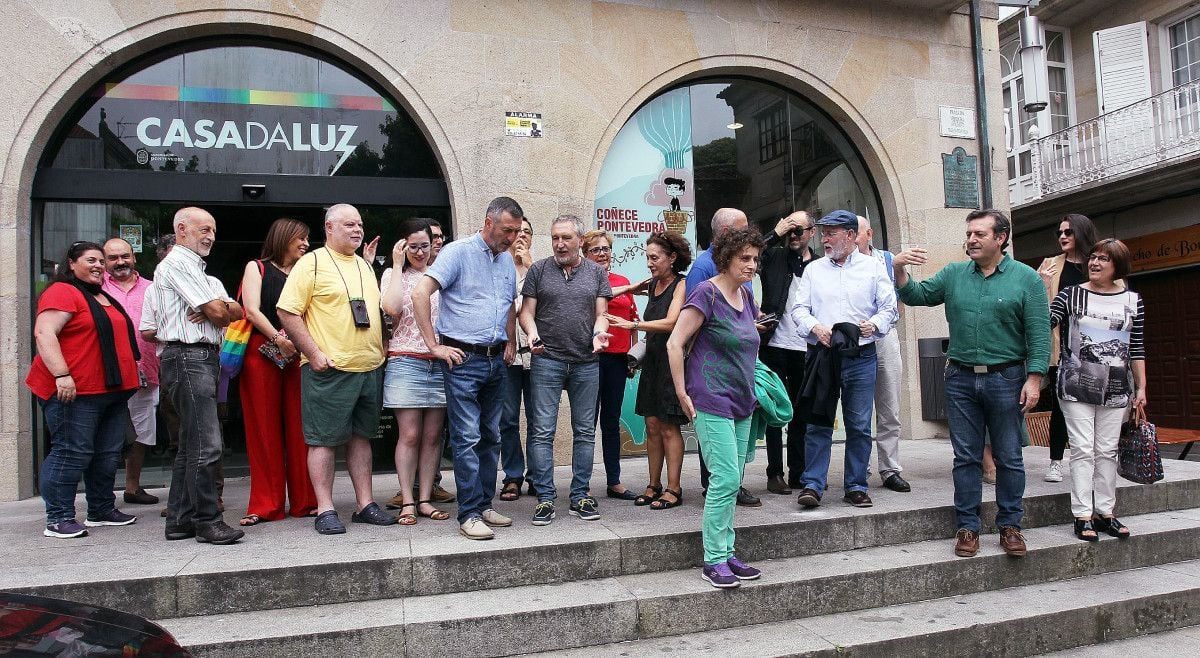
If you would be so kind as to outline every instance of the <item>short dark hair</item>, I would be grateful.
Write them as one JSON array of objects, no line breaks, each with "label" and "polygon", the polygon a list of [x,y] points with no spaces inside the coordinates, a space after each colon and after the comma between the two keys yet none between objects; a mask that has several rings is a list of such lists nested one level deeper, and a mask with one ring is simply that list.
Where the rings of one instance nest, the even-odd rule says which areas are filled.
[{"label": "short dark hair", "polygon": [[1127,278],[1130,274],[1132,257],[1130,250],[1122,241],[1112,238],[1107,238],[1096,243],[1089,252],[1089,256],[1098,253],[1106,255],[1114,265],[1114,280]]},{"label": "short dark hair", "polygon": [[1004,249],[1008,247],[1011,236],[1011,223],[1007,216],[1001,211],[996,209],[984,209],[971,211],[967,216],[966,220],[967,222],[986,217],[991,217],[993,220],[993,235],[1005,234],[1005,239],[1000,249]]},{"label": "short dark hair", "polygon": [[268,230],[260,256],[264,260],[273,261],[284,256],[291,241],[298,237],[309,235],[310,229],[306,224],[295,219],[287,218],[279,218],[272,223]]},{"label": "short dark hair", "polygon": [[686,184],[685,180],[679,178],[671,177],[667,177],[663,179],[663,185],[671,185],[673,184],[679,186],[681,190],[686,190]]},{"label": "short dark hair", "polygon": [[749,226],[741,229],[730,229],[723,232],[712,243],[713,260],[719,272],[725,272],[729,267],[736,256],[744,249],[748,247],[756,248],[761,252],[765,246],[765,240],[760,232],[756,227]]},{"label": "short dark hair", "polygon": [[58,265],[55,275],[54,281],[70,283],[77,280],[70,266],[70,263],[79,259],[85,253],[91,251],[99,251],[103,261],[103,248],[97,243],[90,241],[77,241],[70,245],[66,253],[64,261]]},{"label": "short dark hair", "polygon": [[500,215],[506,213],[510,214],[513,218],[520,219],[524,217],[524,213],[519,203],[510,197],[502,196],[492,200],[485,213],[486,217],[495,220],[499,219]]},{"label": "short dark hair", "polygon": [[176,237],[174,233],[165,233],[159,237],[156,247],[156,257],[161,261],[166,255],[176,244]]},{"label": "short dark hair", "polygon": [[674,255],[676,259],[672,265],[672,271],[678,274],[686,271],[692,262],[692,255],[689,241],[683,235],[673,232],[654,232],[648,237],[645,244],[647,245],[656,244],[670,255]]}]

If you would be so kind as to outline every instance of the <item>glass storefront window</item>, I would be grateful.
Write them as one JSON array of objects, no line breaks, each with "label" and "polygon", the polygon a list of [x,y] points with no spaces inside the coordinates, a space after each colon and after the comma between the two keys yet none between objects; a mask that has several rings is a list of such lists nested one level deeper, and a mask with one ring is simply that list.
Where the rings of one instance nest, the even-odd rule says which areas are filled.
[{"label": "glass storefront window", "polygon": [[55,169],[126,169],[194,173],[238,173],[443,178],[437,161],[414,121],[392,101],[361,78],[320,57],[290,49],[234,43],[165,54],[135,71],[114,74],[90,91],[72,114],[73,119],[44,162]]}]

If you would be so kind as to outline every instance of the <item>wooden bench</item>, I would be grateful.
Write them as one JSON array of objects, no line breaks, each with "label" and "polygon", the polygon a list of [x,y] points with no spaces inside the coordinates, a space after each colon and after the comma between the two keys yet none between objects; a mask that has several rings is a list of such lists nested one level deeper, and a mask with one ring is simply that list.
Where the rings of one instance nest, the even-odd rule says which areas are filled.
[{"label": "wooden bench", "polygon": [[1161,426],[1157,428],[1157,438],[1160,445],[1167,444],[1186,444],[1178,459],[1182,460],[1186,458],[1195,442],[1200,440],[1200,430],[1188,429],[1165,428]]}]

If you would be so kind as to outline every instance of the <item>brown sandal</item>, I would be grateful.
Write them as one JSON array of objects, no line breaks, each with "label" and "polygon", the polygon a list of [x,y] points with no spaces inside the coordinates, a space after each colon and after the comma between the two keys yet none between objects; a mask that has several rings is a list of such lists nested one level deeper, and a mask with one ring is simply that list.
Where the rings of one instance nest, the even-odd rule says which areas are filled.
[{"label": "brown sandal", "polygon": [[419,516],[431,519],[431,520],[440,521],[448,520],[451,516],[446,512],[435,507],[432,512],[427,514],[420,511],[420,505],[424,504],[428,504],[432,507],[432,500],[422,500],[417,502],[417,512]]},{"label": "brown sandal", "polygon": [[403,512],[407,508],[417,508],[417,504],[413,503],[406,503],[399,508],[401,512],[398,517],[397,523],[400,525],[415,525],[417,522],[417,518],[415,514]]},{"label": "brown sandal", "polygon": [[499,498],[503,501],[510,502],[519,500],[521,493],[521,484],[516,481],[510,481],[505,483],[504,482]]}]

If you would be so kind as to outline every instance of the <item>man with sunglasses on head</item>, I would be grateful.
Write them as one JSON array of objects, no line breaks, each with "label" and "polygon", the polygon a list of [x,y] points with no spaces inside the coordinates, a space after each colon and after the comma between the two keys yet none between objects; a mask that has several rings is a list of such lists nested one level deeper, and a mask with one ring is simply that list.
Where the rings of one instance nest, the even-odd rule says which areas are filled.
[{"label": "man with sunglasses on head", "polygon": [[[806,268],[817,256],[810,245],[814,232],[814,223],[806,211],[796,211],[780,220],[772,232],[766,236],[766,249],[762,257],[760,272],[762,287],[762,313],[779,315],[779,323],[763,334],[760,360],[778,375],[787,387],[790,397],[794,399],[803,381],[807,343],[796,324],[786,311],[789,307],[789,293]],[[773,494],[790,495],[793,487],[798,488],[804,468],[805,419],[796,415],[788,425],[787,454],[788,478],[784,478],[782,428],[770,427],[766,430],[768,491]]]}]

